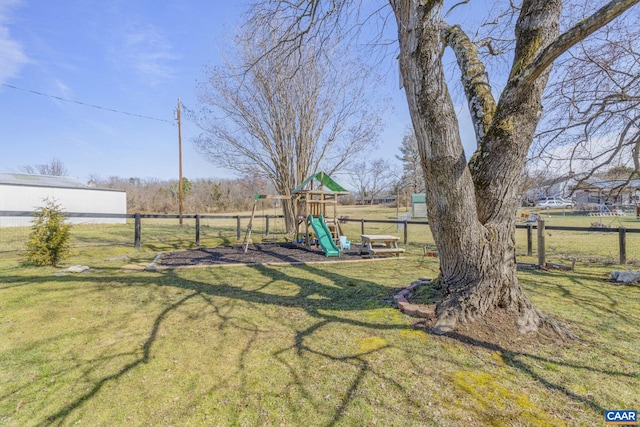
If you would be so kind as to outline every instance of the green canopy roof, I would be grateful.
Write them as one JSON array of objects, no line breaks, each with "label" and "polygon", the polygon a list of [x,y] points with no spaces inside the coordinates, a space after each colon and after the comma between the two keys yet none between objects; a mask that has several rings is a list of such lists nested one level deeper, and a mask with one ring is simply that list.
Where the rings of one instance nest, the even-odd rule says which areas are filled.
[{"label": "green canopy roof", "polygon": [[314,179],[321,183],[325,187],[331,191],[339,193],[350,193],[342,187],[337,183],[328,175],[323,172],[320,172],[311,176],[304,180],[304,182],[294,189],[291,194],[295,194],[303,191],[304,187],[308,184]]}]

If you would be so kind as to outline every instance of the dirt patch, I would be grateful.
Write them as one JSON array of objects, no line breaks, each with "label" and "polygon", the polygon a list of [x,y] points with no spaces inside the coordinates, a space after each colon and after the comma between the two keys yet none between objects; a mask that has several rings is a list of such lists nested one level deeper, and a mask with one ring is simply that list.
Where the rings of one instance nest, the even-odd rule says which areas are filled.
[{"label": "dirt patch", "polygon": [[270,243],[266,244],[250,244],[245,254],[242,245],[225,246],[179,251],[163,254],[156,264],[162,267],[170,267],[204,265],[249,264],[285,263],[336,262],[350,260],[358,260],[363,259],[358,250],[342,251],[341,257],[327,257],[321,249],[313,250],[290,243]]},{"label": "dirt patch", "polygon": [[[445,337],[452,338],[466,345],[485,348],[496,351],[500,350],[519,351],[526,348],[532,348],[542,345],[557,345],[562,343],[566,337],[562,337],[551,327],[545,323],[534,333],[521,333],[517,327],[518,314],[499,308],[475,320],[467,323],[458,323],[456,331],[444,334]],[[436,305],[441,299],[440,293],[434,284],[427,281],[418,281],[404,289],[395,291],[387,296],[387,300],[395,300],[398,308],[406,314],[416,318],[412,325],[416,328],[421,329],[432,335],[436,320],[435,311]]]},{"label": "dirt patch", "polygon": [[[493,351],[508,351],[516,353],[524,351],[533,351],[541,346],[561,346],[574,341],[558,335],[550,326],[542,325],[537,332],[523,334],[518,330],[517,326],[518,315],[502,309],[497,309],[481,318],[465,324],[458,324],[455,331],[443,334],[442,337],[450,338],[470,347],[484,348]],[[413,324],[414,328],[423,330],[431,335],[436,321],[435,317],[423,319],[416,318]]]},{"label": "dirt patch", "polygon": [[[541,346],[558,345],[563,344],[563,339],[547,326],[541,326],[537,332],[522,334],[517,327],[518,314],[501,309],[497,309],[481,318],[465,324],[458,324],[455,331],[443,335],[474,347],[480,347],[496,351],[506,350],[516,352]],[[414,326],[431,332],[435,323],[435,319],[416,320]]]}]

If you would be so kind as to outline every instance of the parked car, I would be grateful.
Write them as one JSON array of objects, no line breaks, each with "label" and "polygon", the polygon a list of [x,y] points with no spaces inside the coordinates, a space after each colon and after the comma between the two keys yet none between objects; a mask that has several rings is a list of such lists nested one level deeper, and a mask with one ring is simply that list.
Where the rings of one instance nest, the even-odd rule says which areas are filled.
[{"label": "parked car", "polygon": [[564,199],[558,198],[544,198],[539,201],[535,207],[548,209],[553,208],[566,208],[570,209],[573,208],[574,204],[572,201]]}]

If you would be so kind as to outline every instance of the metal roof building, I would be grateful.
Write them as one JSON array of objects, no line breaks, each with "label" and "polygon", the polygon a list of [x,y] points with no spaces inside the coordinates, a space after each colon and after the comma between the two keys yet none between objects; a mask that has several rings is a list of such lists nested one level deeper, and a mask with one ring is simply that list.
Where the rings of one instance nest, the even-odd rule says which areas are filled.
[{"label": "metal roof building", "polygon": [[68,214],[83,214],[79,217],[73,216],[68,218],[68,222],[73,224],[86,223],[126,223],[126,218],[113,217],[114,214],[126,214],[126,191],[100,188],[85,184],[77,179],[68,177],[6,173],[0,173],[0,227],[27,226],[31,225],[32,217],[20,213],[33,212],[38,208],[42,207],[47,199],[54,201]]}]

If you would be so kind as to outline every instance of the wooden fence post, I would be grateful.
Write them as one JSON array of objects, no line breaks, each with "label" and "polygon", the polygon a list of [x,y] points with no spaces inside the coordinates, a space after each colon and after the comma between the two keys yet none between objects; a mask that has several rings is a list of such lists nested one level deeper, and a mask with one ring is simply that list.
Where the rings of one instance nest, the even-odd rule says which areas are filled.
[{"label": "wooden fence post", "polygon": [[237,217],[237,240],[240,241],[241,239],[241,220],[239,214]]},{"label": "wooden fence post", "polygon": [[532,256],[533,252],[532,245],[533,247],[533,241],[532,224],[529,224],[527,228],[527,256]]},{"label": "wooden fence post", "polygon": [[545,240],[545,225],[544,220],[539,220],[538,223],[538,237],[537,235],[538,241],[538,265],[541,267],[546,267]]},{"label": "wooden fence post", "polygon": [[140,213],[135,213],[134,218],[135,218],[134,233],[134,247],[136,250],[140,250],[141,246],[141,218]]},{"label": "wooden fence post", "polygon": [[363,217],[361,220],[361,234],[365,234],[365,228],[364,223],[365,225],[365,220]]},{"label": "wooden fence post", "polygon": [[195,218],[196,240],[195,242],[196,246],[200,246],[200,215],[198,214],[196,214]]},{"label": "wooden fence post", "polygon": [[404,243],[406,246],[408,239],[408,222],[405,218],[404,223]]},{"label": "wooden fence post", "polygon": [[626,257],[626,228],[620,226],[619,231],[619,249],[620,263],[621,265],[625,265],[627,260]]},{"label": "wooden fence post", "polygon": [[266,215],[265,218],[265,237],[269,237],[269,223],[270,225],[269,219],[270,221],[269,215]]}]

